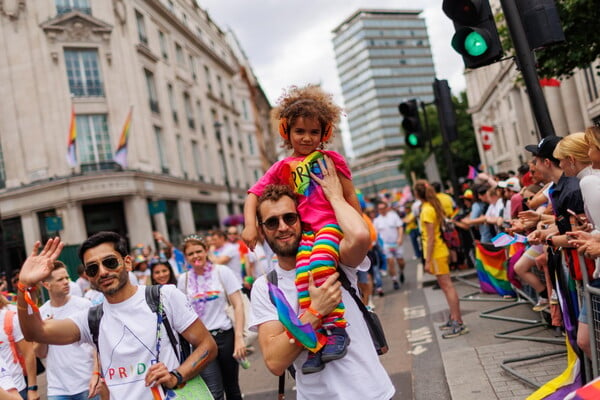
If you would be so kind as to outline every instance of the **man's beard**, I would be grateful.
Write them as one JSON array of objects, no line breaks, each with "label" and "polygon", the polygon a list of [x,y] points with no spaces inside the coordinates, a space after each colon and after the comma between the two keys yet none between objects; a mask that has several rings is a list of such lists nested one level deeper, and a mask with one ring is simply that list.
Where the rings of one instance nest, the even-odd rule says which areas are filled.
[{"label": "man's beard", "polygon": [[126,284],[129,279],[129,274],[126,268],[123,268],[118,274],[118,285],[115,287],[106,289],[100,288],[100,286],[96,284],[90,282],[92,289],[102,292],[105,295],[109,295],[109,296],[113,295],[123,288]]},{"label": "man's beard", "polygon": [[276,255],[283,257],[289,257],[296,256],[300,242],[301,237],[299,233],[295,238],[293,242],[289,242],[285,244],[278,244],[276,237],[272,239],[265,235],[265,239],[270,247]]}]

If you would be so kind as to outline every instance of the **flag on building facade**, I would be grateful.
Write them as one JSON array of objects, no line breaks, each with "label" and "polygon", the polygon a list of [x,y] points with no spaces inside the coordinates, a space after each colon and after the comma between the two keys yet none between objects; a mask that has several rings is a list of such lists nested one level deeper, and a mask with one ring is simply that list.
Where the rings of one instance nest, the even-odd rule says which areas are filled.
[{"label": "flag on building facade", "polygon": [[493,126],[488,126],[484,125],[480,127],[481,140],[482,146],[484,151],[489,151],[492,147],[492,138],[491,134],[495,131]]},{"label": "flag on building facade", "polygon": [[123,168],[127,168],[127,147],[132,115],[132,107],[131,107],[124,124],[118,145],[114,155],[113,160],[117,163]]},{"label": "flag on building facade", "polygon": [[73,168],[77,165],[76,144],[77,131],[76,126],[76,118],[75,114],[74,105],[72,105],[70,124],[68,136],[67,160],[70,167]]}]

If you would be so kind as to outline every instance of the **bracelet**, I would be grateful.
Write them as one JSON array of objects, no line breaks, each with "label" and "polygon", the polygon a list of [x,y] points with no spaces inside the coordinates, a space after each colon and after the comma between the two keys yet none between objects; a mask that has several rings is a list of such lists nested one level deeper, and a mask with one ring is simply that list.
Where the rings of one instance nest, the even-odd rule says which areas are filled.
[{"label": "bracelet", "polygon": [[27,387],[27,391],[37,391],[38,389],[38,385],[32,385]]},{"label": "bracelet", "polygon": [[91,374],[96,375],[102,377],[102,374],[98,371],[93,371],[93,373]]},{"label": "bracelet", "polygon": [[32,292],[30,291],[35,290],[38,288],[34,285],[35,286],[27,286],[25,285],[20,281],[17,282],[17,290],[23,293],[28,292]]},{"label": "bracelet", "polygon": [[39,308],[33,300],[31,296],[31,291],[35,290],[36,288],[35,286],[29,287],[25,286],[21,281],[18,281],[17,285],[18,291],[23,293],[26,302],[31,308],[33,312],[39,312]]},{"label": "bracelet", "polygon": [[307,311],[314,316],[319,319],[322,319],[323,317],[324,316],[317,311],[311,307],[310,306],[305,310]]}]

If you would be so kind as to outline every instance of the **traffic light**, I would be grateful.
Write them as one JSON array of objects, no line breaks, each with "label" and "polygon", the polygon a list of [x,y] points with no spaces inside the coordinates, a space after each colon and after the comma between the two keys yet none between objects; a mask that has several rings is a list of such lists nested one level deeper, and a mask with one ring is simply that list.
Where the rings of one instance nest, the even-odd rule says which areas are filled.
[{"label": "traffic light", "polygon": [[454,106],[452,99],[451,92],[447,80],[439,80],[435,79],[433,85],[434,97],[437,108],[438,118],[442,134],[442,136],[447,143],[458,139],[457,127]]},{"label": "traffic light", "polygon": [[444,0],[442,6],[444,13],[454,22],[455,32],[451,42],[452,46],[463,58],[464,63],[466,68],[476,68],[494,63],[502,57],[503,52],[500,40],[491,9],[488,0]]},{"label": "traffic light", "polygon": [[425,142],[424,137],[419,118],[418,107],[416,99],[412,99],[405,102],[400,103],[398,107],[400,112],[403,117],[402,125],[405,135],[405,142],[408,147],[413,148],[420,148],[424,146]]}]

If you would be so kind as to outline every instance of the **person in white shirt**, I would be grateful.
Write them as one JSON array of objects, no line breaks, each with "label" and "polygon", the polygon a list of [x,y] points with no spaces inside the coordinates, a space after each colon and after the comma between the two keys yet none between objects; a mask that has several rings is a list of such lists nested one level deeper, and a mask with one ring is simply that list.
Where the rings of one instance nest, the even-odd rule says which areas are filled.
[{"label": "person in white shirt", "polygon": [[241,286],[243,283],[241,260],[238,244],[234,244],[228,241],[226,233],[220,230],[215,230],[211,232],[212,245],[209,258],[215,264],[227,265],[234,273],[238,278]]},{"label": "person in white shirt", "polygon": [[[102,375],[105,380],[113,400],[154,400],[154,392],[162,387],[172,396],[171,390],[194,378],[216,355],[216,345],[211,335],[188,304],[184,294],[172,285],[162,286],[160,298],[162,308],[173,330],[183,336],[195,349],[184,361],[180,362],[169,340],[164,323],[158,324],[157,314],[150,307],[146,299],[145,287],[132,285],[127,277],[132,263],[125,239],[114,232],[98,232],[84,241],[79,250],[79,256],[84,265],[92,287],[102,292],[105,298],[102,304],[103,315],[99,322],[98,333],[98,351]],[[35,293],[31,288],[50,276],[54,264],[64,246],[59,237],[49,240],[39,254],[41,243],[35,242],[31,255],[25,260],[19,278],[17,300],[19,319],[26,340],[55,345],[64,345],[79,342],[92,344],[94,340],[89,325],[88,310],[84,310],[66,319],[42,319],[35,305]],[[98,394],[93,390],[91,396]]]},{"label": "person in white shirt", "polygon": [[16,385],[7,368],[8,362],[4,358],[0,356],[0,400],[23,400],[16,388]]},{"label": "person in white shirt", "polygon": [[[389,274],[392,279],[394,289],[397,290],[400,288],[400,283],[404,283],[404,274],[403,272],[405,265],[403,254],[403,243],[404,225],[398,214],[394,210],[389,207],[388,202],[380,201],[377,206],[378,216],[373,220],[373,224],[384,244],[383,250],[385,255]],[[399,269],[399,276],[400,282],[398,282],[398,276],[396,273],[396,263]]]},{"label": "person in white shirt", "polygon": [[[344,357],[324,364],[324,370],[304,375],[301,367],[307,358],[308,350],[296,343],[290,341],[289,333],[279,319],[277,310],[271,301],[266,276],[259,277],[253,288],[251,329],[258,331],[258,339],[266,366],[274,375],[282,375],[292,362],[296,368],[296,380],[297,398],[303,400],[320,398],[330,400],[353,399],[386,400],[393,398],[395,390],[389,377],[379,360],[363,316],[354,300],[337,279],[340,273],[345,273],[352,285],[356,288],[357,277],[356,268],[368,269],[368,261],[363,263],[371,243],[368,229],[360,214],[345,201],[337,174],[328,172],[335,169],[328,157],[325,165],[319,160],[325,178],[313,177],[322,187],[326,197],[330,202],[344,234],[340,244],[340,272],[333,273],[319,288],[315,287],[313,280],[309,278],[311,308],[299,316],[300,321],[316,330],[321,326],[321,317],[330,313],[342,300],[346,306],[345,317],[348,321],[347,333],[351,340]],[[282,217],[298,211],[294,193],[286,185],[269,185],[258,200],[257,214],[259,227],[267,242],[278,257],[279,264],[275,267],[279,287],[294,310],[298,311],[298,293],[294,283],[297,251],[301,236],[301,223],[299,219],[288,225]],[[269,231],[262,223],[268,221],[278,221],[278,227]]]},{"label": "person in white shirt", "polygon": [[[95,347],[85,343],[77,343],[61,346],[34,343],[34,349],[37,357],[46,359],[47,385],[48,400],[84,400],[90,398],[88,390],[90,379],[94,380],[93,384],[97,383],[99,376],[93,374],[97,367]],[[91,302],[83,297],[70,295],[69,276],[65,265],[59,261],[55,261],[54,269],[48,278],[42,283],[48,292],[50,299],[39,308],[42,319],[64,319],[82,310],[88,310],[91,306]],[[99,400],[99,396],[95,396],[91,399]]]}]

